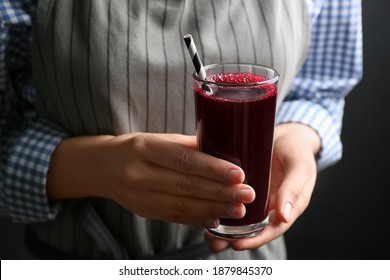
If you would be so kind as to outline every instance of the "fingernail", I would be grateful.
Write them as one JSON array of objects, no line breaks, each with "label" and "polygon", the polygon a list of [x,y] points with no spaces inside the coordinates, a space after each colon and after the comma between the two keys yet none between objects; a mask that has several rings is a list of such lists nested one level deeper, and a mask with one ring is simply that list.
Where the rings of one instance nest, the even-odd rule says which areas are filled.
[{"label": "fingernail", "polygon": [[231,183],[242,183],[244,179],[243,180],[243,176],[242,171],[236,169],[232,169],[228,171],[226,176],[227,180]]},{"label": "fingernail", "polygon": [[205,221],[205,227],[208,228],[217,228],[219,225],[219,219],[209,219]]},{"label": "fingernail", "polygon": [[253,189],[245,188],[247,189],[242,189],[237,192],[235,197],[237,201],[239,201],[243,203],[249,203],[253,202],[254,198],[254,191]]},{"label": "fingernail", "polygon": [[292,207],[291,203],[286,203],[283,210],[283,216],[286,221],[287,223],[289,219],[291,214]]}]

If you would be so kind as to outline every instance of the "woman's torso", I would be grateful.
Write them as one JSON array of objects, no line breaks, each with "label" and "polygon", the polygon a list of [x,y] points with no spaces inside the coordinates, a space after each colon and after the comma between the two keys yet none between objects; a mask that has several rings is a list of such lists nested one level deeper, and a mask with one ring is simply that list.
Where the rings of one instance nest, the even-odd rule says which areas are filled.
[{"label": "woman's torso", "polygon": [[[183,34],[192,33],[204,64],[227,62],[241,62],[262,64],[274,67],[280,74],[278,103],[282,102],[305,57],[309,40],[309,21],[305,1],[273,0],[260,1],[220,0],[148,0],[111,1],[107,0],[74,1],[66,0],[39,0],[35,31],[33,61],[34,77],[38,88],[36,104],[38,114],[60,125],[72,136],[106,134],[118,135],[131,132],[167,132],[195,134],[195,118],[191,77],[193,68],[182,39]],[[55,221],[32,225],[33,230],[42,241],[62,251],[89,258],[101,258],[114,253],[103,252],[107,246],[99,245],[99,237],[93,236],[95,227],[102,225],[125,253],[110,257],[147,258],[203,241],[203,230],[190,227],[145,219],[127,211],[113,202],[100,199],[64,202],[62,212]],[[283,240],[277,240],[259,250],[244,252],[229,251],[208,258],[284,258]],[[97,218],[98,222],[89,222]]]}]

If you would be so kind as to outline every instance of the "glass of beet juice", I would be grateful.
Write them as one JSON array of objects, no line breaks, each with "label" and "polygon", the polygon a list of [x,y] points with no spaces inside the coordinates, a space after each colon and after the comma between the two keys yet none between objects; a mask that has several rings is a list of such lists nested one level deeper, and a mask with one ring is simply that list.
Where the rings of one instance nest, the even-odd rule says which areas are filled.
[{"label": "glass of beet juice", "polygon": [[273,146],[277,92],[277,85],[279,74],[274,69],[265,66],[249,64],[232,64],[205,65],[206,79],[202,80],[195,72],[193,78],[196,111],[197,143],[199,150],[219,158],[227,160],[241,167],[245,173],[245,183],[253,187],[256,193],[256,199],[251,203],[246,205],[246,215],[240,219],[234,219],[220,218],[220,225],[216,228],[206,230],[219,237],[236,239],[255,235],[261,232],[268,222],[268,210],[270,171]]}]

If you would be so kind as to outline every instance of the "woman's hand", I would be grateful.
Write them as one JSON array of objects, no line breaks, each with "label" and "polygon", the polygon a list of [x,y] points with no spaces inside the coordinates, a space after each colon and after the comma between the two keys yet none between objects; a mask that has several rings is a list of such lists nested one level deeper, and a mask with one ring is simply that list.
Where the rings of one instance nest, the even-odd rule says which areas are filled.
[{"label": "woman's hand", "polygon": [[195,149],[196,143],[195,137],[176,134],[160,134],[141,133],[118,136],[92,136],[69,138],[60,143],[52,156],[48,174],[47,187],[48,197],[54,200],[85,197],[105,197],[113,200],[129,210],[143,217],[203,227],[218,227],[220,217],[241,218],[245,213],[244,203],[253,202],[255,195],[253,189],[243,183],[244,179],[244,173],[240,168],[229,162],[201,153]]},{"label": "woman's hand", "polygon": [[274,148],[271,175],[270,206],[270,221],[262,233],[257,236],[234,241],[217,238],[206,232],[204,237],[208,240],[210,249],[215,252],[221,251],[229,247],[238,250],[255,249],[279,237],[286,232],[307,207],[309,203],[315,184],[317,173],[315,157],[320,148],[320,138],[314,130],[302,124],[296,123],[278,125],[275,130]]}]

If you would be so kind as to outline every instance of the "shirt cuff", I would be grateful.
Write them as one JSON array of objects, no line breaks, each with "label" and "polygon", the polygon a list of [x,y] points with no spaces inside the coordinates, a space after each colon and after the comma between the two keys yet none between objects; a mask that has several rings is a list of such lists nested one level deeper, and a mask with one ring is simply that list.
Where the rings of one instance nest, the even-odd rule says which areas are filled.
[{"label": "shirt cuff", "polygon": [[281,104],[276,116],[276,124],[295,122],[301,123],[309,126],[317,132],[321,140],[321,149],[317,157],[317,162],[318,170],[322,170],[334,164],[341,159],[342,153],[342,145],[340,137],[340,126],[324,107],[309,101],[297,100],[286,101]]},{"label": "shirt cuff", "polygon": [[44,119],[41,119],[36,122],[32,123],[15,141],[12,146],[4,173],[5,177],[4,179],[3,198],[7,214],[13,221],[27,223],[52,220],[56,217],[60,209],[60,204],[49,202],[46,193],[46,177],[51,156],[57,145],[66,135],[58,126]]}]

